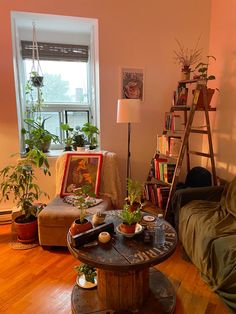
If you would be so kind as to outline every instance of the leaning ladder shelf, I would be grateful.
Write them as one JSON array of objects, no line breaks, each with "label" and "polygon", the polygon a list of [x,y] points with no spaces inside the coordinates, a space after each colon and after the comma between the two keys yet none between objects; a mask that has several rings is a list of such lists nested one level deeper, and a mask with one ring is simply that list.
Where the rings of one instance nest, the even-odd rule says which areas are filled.
[{"label": "leaning ladder shelf", "polygon": [[[190,170],[190,154],[197,155],[203,157],[209,158],[211,162],[211,168],[213,184],[217,186],[217,180],[215,166],[214,155],[212,141],[211,131],[210,126],[209,111],[215,111],[215,108],[210,108],[208,104],[207,93],[207,89],[206,85],[202,85],[197,82],[197,80],[190,80],[188,81],[180,81],[179,84],[189,84],[196,83],[196,88],[193,97],[191,106],[172,106],[170,111],[184,111],[185,128],[179,153],[177,158],[176,165],[172,181],[170,185],[170,189],[165,210],[165,216],[168,220],[168,216],[170,208],[170,202],[175,192],[183,162],[186,153],[187,170]],[[189,139],[190,133],[205,134],[208,139],[209,153],[207,153],[196,151],[191,151],[189,148]],[[195,111],[204,111],[206,124],[204,130],[197,129],[192,127],[192,124],[194,119]],[[203,102],[203,108],[199,109],[197,107],[199,97],[202,92]]]}]

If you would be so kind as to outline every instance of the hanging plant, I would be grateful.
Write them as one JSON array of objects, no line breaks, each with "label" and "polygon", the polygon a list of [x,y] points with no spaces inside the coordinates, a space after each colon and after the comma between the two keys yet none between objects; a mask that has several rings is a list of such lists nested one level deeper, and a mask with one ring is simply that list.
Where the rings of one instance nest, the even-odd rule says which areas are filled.
[{"label": "hanging plant", "polygon": [[33,32],[32,51],[32,66],[30,74],[30,79],[34,87],[38,87],[38,88],[43,86],[43,75],[39,60],[39,56],[38,45],[36,35],[36,30],[35,23],[33,23]]}]

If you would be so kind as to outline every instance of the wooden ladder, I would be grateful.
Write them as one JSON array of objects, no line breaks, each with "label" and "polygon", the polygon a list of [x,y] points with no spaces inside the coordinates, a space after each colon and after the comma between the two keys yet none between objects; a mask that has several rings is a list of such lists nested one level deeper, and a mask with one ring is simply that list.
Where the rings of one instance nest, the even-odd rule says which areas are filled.
[{"label": "wooden ladder", "polygon": [[[170,207],[170,203],[173,196],[175,192],[183,162],[184,157],[186,152],[187,162],[187,171],[191,170],[190,169],[190,159],[189,155],[192,154],[204,157],[209,158],[211,162],[211,166],[213,185],[217,185],[217,180],[215,166],[214,156],[211,133],[209,115],[209,111],[215,111],[215,108],[209,108],[208,104],[207,93],[207,86],[198,84],[194,92],[192,103],[190,107],[185,106],[181,106],[179,109],[178,106],[173,106],[171,111],[180,110],[185,111],[184,115],[186,124],[181,146],[176,165],[173,177],[167,202],[166,206],[165,215],[168,218]],[[194,151],[189,150],[189,137],[190,133],[206,134],[208,137],[209,153]],[[205,114],[205,119],[206,123],[205,130],[201,130],[192,128],[192,125],[195,113],[197,109],[197,103],[201,92],[202,92],[203,96],[203,110]],[[187,113],[188,109],[190,112],[187,118]]]}]

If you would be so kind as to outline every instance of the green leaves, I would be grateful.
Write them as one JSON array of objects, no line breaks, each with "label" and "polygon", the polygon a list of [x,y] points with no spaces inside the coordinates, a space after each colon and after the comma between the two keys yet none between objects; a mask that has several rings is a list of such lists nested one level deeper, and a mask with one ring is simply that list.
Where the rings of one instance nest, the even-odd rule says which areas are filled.
[{"label": "green leaves", "polygon": [[119,215],[123,222],[129,225],[131,225],[141,220],[142,216],[141,210],[139,209],[138,209],[135,211],[131,212],[129,209],[129,205],[126,204],[124,207],[124,208],[120,214]]}]

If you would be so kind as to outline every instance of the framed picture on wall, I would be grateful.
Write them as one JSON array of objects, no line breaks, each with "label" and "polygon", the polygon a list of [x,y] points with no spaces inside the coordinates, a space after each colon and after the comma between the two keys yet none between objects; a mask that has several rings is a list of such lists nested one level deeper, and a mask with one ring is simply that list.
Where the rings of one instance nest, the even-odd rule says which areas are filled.
[{"label": "framed picture on wall", "polygon": [[121,98],[124,99],[140,99],[142,102],[144,99],[144,69],[138,68],[121,68]]},{"label": "framed picture on wall", "polygon": [[98,196],[100,182],[101,170],[103,155],[98,153],[87,153],[89,154],[83,153],[68,153],[67,156],[64,173],[61,190],[60,196],[62,197],[67,196],[73,194],[73,190],[80,187],[84,185],[91,185],[93,188],[93,192]]}]

